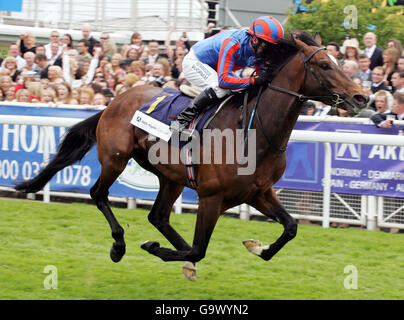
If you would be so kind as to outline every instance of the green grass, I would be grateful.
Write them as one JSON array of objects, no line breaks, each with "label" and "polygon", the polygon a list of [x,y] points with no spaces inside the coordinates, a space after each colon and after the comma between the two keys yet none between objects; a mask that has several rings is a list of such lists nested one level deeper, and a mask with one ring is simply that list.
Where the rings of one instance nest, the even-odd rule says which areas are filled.
[{"label": "green grass", "polygon": [[[113,263],[108,256],[112,241],[109,226],[101,213],[92,205],[30,202],[13,200],[0,200],[0,299],[162,299],[166,300],[223,299],[261,300],[266,299],[404,299],[404,235],[354,229],[324,229],[317,226],[299,225],[297,237],[289,243],[270,261],[266,262],[248,252],[242,244],[242,240],[250,238],[258,239],[267,244],[274,241],[282,232],[282,225],[256,221],[243,221],[225,216],[220,219],[213,234],[206,258],[198,263],[198,281],[192,282],[182,276],[182,262],[164,262],[139,248],[145,240],[157,240],[164,246],[170,245],[147,220],[147,211],[139,210],[113,209],[125,232],[127,251],[121,262]],[[196,215],[188,214],[180,215],[172,214],[172,224],[191,244]],[[58,289],[49,291],[44,288],[44,268],[48,265],[56,265],[58,273]],[[344,288],[344,267],[352,264],[358,269],[358,290],[348,290]]]}]

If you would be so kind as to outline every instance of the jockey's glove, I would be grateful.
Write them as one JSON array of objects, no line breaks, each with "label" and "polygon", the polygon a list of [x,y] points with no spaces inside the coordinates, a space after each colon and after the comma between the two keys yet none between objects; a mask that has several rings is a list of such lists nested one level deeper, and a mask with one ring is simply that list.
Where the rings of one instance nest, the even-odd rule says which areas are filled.
[{"label": "jockey's glove", "polygon": [[250,86],[261,86],[267,83],[268,81],[267,77],[266,76],[264,72],[263,74],[256,76],[250,77],[249,83],[250,81]]}]

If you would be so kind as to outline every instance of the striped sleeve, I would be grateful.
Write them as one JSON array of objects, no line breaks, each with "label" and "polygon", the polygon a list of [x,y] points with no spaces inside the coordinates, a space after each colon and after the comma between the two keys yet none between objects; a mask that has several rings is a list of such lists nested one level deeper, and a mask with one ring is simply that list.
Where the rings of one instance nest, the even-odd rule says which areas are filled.
[{"label": "striped sleeve", "polygon": [[219,87],[226,89],[236,89],[243,88],[249,86],[250,82],[250,78],[240,78],[232,76],[232,71],[235,65],[235,59],[239,53],[240,45],[235,41],[229,38],[227,38],[222,44],[219,56],[218,67],[217,71],[219,79]]}]

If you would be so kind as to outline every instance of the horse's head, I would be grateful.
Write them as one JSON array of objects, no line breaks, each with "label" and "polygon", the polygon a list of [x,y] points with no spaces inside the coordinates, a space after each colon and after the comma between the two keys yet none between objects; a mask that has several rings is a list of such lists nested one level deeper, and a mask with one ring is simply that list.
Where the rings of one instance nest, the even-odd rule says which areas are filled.
[{"label": "horse's head", "polygon": [[304,33],[293,34],[294,41],[301,53],[301,59],[303,60],[305,72],[302,90],[304,95],[309,96],[318,97],[312,100],[319,100],[327,104],[336,105],[340,108],[357,110],[365,107],[368,100],[368,98],[361,88],[345,75],[342,70],[330,57],[324,47],[320,47],[308,34]]}]

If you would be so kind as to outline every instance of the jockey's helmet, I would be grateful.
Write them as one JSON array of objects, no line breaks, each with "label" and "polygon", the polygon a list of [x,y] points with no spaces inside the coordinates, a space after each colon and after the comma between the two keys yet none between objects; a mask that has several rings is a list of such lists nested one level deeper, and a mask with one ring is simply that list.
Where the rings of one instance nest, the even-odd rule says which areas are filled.
[{"label": "jockey's helmet", "polygon": [[283,28],[280,22],[274,18],[270,16],[262,16],[255,19],[255,20],[249,29],[249,34],[265,41],[275,44],[278,42],[278,39],[283,38],[284,32]]}]

